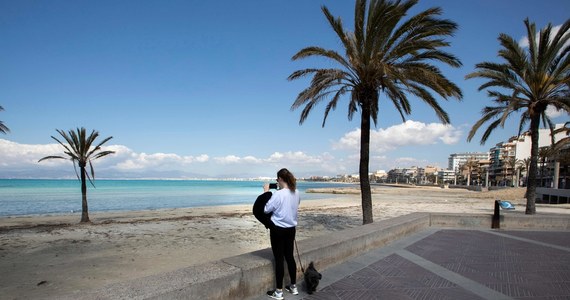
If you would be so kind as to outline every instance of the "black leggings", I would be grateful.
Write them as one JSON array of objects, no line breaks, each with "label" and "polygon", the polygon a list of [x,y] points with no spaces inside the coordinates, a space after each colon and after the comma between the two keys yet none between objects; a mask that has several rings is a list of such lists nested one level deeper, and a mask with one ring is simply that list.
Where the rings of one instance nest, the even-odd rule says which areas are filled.
[{"label": "black leggings", "polygon": [[296,284],[296,264],[294,258],[294,243],[296,230],[295,227],[289,228],[282,228],[277,226],[273,226],[270,231],[270,237],[271,245],[275,261],[276,288],[282,289],[283,285],[284,269],[284,260],[286,260],[290,277],[291,284]]}]

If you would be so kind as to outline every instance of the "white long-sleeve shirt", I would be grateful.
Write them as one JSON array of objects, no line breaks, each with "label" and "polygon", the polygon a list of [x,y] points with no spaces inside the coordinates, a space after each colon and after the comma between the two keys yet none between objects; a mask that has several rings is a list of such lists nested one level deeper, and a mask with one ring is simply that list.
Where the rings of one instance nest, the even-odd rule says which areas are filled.
[{"label": "white long-sleeve shirt", "polygon": [[293,193],[288,189],[281,189],[272,194],[272,197],[270,198],[265,206],[264,211],[266,213],[272,212],[271,220],[275,225],[284,228],[296,227],[297,223],[298,209],[300,202],[300,196],[298,190]]}]

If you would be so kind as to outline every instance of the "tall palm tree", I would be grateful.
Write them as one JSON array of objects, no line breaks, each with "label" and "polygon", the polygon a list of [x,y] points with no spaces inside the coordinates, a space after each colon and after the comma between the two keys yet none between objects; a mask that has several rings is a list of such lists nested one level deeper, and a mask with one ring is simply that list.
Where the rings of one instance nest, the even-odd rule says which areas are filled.
[{"label": "tall palm tree", "polygon": [[527,49],[520,46],[515,39],[505,34],[500,34],[498,39],[502,47],[497,54],[506,62],[501,63],[483,62],[476,65],[476,71],[466,76],[466,78],[482,78],[488,80],[480,86],[478,90],[497,88],[493,90],[488,90],[488,95],[497,106],[486,106],[482,111],[482,117],[473,126],[466,140],[470,141],[483,124],[490,122],[481,139],[481,144],[485,143],[490,134],[499,126],[504,127],[505,122],[512,114],[521,112],[519,127],[519,136],[528,123],[531,137],[531,161],[528,172],[528,176],[526,214],[535,214],[536,183],[539,142],[539,129],[541,121],[552,130],[554,126],[546,113],[547,106],[551,105],[560,110],[570,111],[569,73],[570,63],[570,46],[566,45],[570,38],[570,20],[566,21],[555,35],[551,24],[542,29],[537,37],[535,24],[526,19],[524,23],[526,27],[529,45]]},{"label": "tall palm tree", "polygon": [[[10,131],[8,127],[2,122],[4,121],[0,121],[0,132],[5,134],[9,132]],[[4,109],[1,105],[0,107],[0,111],[3,111]]]},{"label": "tall palm tree", "polygon": [[460,99],[462,95],[459,87],[447,79],[432,62],[443,63],[457,68],[462,64],[456,57],[439,49],[449,45],[445,38],[452,35],[458,26],[453,22],[437,18],[442,12],[440,8],[430,8],[404,20],[410,9],[417,4],[417,0],[392,1],[384,0],[371,0],[367,10],[367,0],[356,0],[353,33],[345,29],[340,18],[334,18],[326,7],[322,7],[323,13],[342,44],[344,56],[334,50],[329,50],[315,46],[304,48],[291,58],[295,60],[311,57],[324,57],[337,64],[337,68],[309,68],[293,72],[288,79],[293,80],[312,75],[312,80],[307,88],[301,91],[291,108],[292,110],[304,106],[300,118],[300,125],[304,122],[314,107],[326,98],[330,100],[326,106],[322,126],[324,127],[329,112],[335,109],[340,99],[346,94],[350,95],[348,103],[348,119],[351,120],[355,113],[360,111],[361,117],[360,123],[361,135],[359,172],[362,197],[363,224],[373,223],[371,194],[369,176],[369,155],[371,119],[376,126],[380,109],[379,100],[381,94],[393,104],[403,120],[411,113],[409,94],[422,101],[432,108],[443,123],[449,123],[449,117],[430,92],[433,91],[446,100],[450,97]]},{"label": "tall palm tree", "polygon": [[[93,160],[112,154],[115,151],[102,151],[101,146],[113,137],[108,137],[93,147],[95,141],[100,134],[94,130],[88,136],[84,127],[75,129],[77,131],[69,130],[67,133],[58,129],[57,131],[64,139],[66,143],[64,143],[54,136],[50,136],[61,145],[65,149],[64,154],[67,156],[47,156],[39,160],[39,162],[48,159],[70,159],[73,163],[76,174],[81,183],[82,201],[82,209],[81,222],[90,222],[88,213],[87,190],[86,180],[88,179],[93,186],[93,180],[95,179],[95,175],[92,163]],[[90,174],[87,171],[87,164],[89,164]],[[77,166],[79,166],[79,174],[77,174]]]}]

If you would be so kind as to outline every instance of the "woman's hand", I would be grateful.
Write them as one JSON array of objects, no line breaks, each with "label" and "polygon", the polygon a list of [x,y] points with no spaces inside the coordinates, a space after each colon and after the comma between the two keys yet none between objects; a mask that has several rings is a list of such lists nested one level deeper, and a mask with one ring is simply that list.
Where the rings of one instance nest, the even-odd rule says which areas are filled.
[{"label": "woman's hand", "polygon": [[270,190],[269,187],[269,183],[265,183],[263,186],[264,193],[269,191]]}]

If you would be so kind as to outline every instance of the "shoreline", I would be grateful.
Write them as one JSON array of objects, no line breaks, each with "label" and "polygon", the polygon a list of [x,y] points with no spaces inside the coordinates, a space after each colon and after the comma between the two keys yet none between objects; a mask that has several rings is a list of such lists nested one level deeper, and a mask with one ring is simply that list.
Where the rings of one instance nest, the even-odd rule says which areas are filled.
[{"label": "shoreline", "polygon": [[[243,217],[252,214],[253,201],[249,204],[235,204],[202,206],[178,208],[165,208],[140,210],[89,211],[90,223],[83,224],[79,222],[82,212],[64,213],[0,216],[0,233],[5,231],[43,227],[48,227],[84,225],[121,224],[157,221],[180,221],[209,216],[234,217]],[[472,191],[465,189],[445,189],[435,186],[420,186],[393,184],[375,184],[371,186],[373,202],[384,195],[406,197],[405,201],[413,203],[415,199],[409,199],[413,195],[422,196],[425,192],[428,198],[433,198],[428,194],[437,194],[446,198],[456,194],[461,199],[498,199],[514,201],[520,209],[527,203],[523,196],[526,188],[511,188],[489,191]],[[305,193],[331,195],[324,198],[301,200],[300,213],[304,210],[312,210],[313,207],[331,209],[337,208],[347,209],[356,206],[360,209],[360,187],[321,188],[308,189]],[[550,210],[558,208],[562,210],[570,208],[570,204],[547,205],[535,204],[539,207],[550,207]],[[384,189],[380,187],[392,187],[392,189]]]},{"label": "shoreline", "polygon": [[[80,215],[37,217],[0,218],[0,275],[4,280],[0,281],[0,293],[7,299],[21,298],[32,299],[56,298],[80,290],[98,288],[111,284],[217,260],[270,247],[268,231],[251,214],[252,205],[234,205],[181,209],[104,213],[90,213],[92,224],[79,224]],[[524,188],[500,192],[477,192],[455,189],[414,188],[410,189],[385,189],[372,195],[375,222],[419,211],[493,214],[494,199],[510,200],[517,208],[509,213],[524,214]],[[361,198],[356,194],[346,194],[327,199],[302,201],[299,211],[298,240],[306,239],[362,225]],[[553,213],[570,215],[570,205],[537,205],[538,214]]]},{"label": "shoreline", "polygon": [[[145,215],[155,215],[159,217],[164,214],[168,214],[173,211],[187,212],[191,214],[200,214],[215,211],[224,210],[223,208],[243,210],[250,208],[252,204],[228,204],[226,205],[196,206],[192,207],[169,208],[165,208],[141,210],[119,210],[97,211],[89,211],[89,216],[91,220],[92,224],[99,224],[96,218],[108,221],[113,218],[120,219],[129,219],[138,216],[144,218]],[[23,229],[33,226],[66,225],[72,225],[78,222],[81,217],[81,211],[76,211],[72,213],[68,212],[37,214],[31,214],[0,216],[0,230],[4,230],[8,228]],[[314,194],[326,194],[331,195],[331,198],[302,199],[303,204],[314,201],[324,201],[329,202],[342,197],[337,195],[360,195],[360,188],[355,186],[349,187],[323,188],[311,188],[306,190],[305,193]],[[382,191],[374,187],[382,186],[400,188],[398,187],[411,188],[432,188],[439,189],[439,187],[425,187],[373,184],[371,187],[373,195]],[[41,224],[33,224],[39,220]],[[350,183],[344,183],[347,185],[355,185]]]}]

